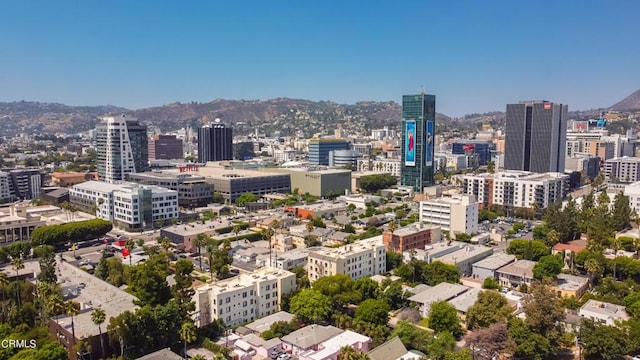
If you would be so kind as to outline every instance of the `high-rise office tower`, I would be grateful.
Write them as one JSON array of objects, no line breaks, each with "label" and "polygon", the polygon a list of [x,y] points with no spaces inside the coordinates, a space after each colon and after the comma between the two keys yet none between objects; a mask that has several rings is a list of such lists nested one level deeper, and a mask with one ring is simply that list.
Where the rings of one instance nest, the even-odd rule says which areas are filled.
[{"label": "high-rise office tower", "polygon": [[147,127],[141,124],[134,118],[130,118],[123,115],[112,117],[103,117],[102,120],[96,127],[97,169],[100,180],[110,182],[120,181],[125,180],[127,173],[146,172],[148,168],[148,146]]},{"label": "high-rise office tower", "polygon": [[198,130],[198,163],[205,163],[209,161],[214,161],[233,160],[233,139],[232,128],[221,122],[220,119],[216,119],[213,123],[209,123]]},{"label": "high-rise office tower", "polygon": [[540,173],[549,172],[556,172],[565,173],[565,155],[568,106],[547,101],[523,101],[517,104],[508,104],[506,108],[506,124],[504,169],[509,170],[522,170]]},{"label": "high-rise office tower", "polygon": [[183,148],[183,141],[175,136],[177,135],[154,135],[149,142],[149,159],[157,160],[164,159],[184,159]]},{"label": "high-rise office tower", "polygon": [[346,140],[333,138],[331,139],[311,139],[309,142],[309,149],[308,151],[309,163],[315,165],[329,165],[329,154],[331,151],[344,150],[349,150],[349,144]]},{"label": "high-rise office tower", "polygon": [[423,93],[415,95],[403,95],[402,122],[402,152],[401,185],[413,187],[414,191],[421,192],[428,186],[434,185],[434,162],[433,158],[435,149],[434,145],[435,127],[435,95],[428,95]]}]

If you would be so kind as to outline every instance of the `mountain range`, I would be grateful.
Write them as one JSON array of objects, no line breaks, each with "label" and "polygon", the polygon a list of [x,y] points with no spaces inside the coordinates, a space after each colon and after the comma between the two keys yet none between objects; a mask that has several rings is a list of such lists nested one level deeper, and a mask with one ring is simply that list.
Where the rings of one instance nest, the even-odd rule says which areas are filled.
[{"label": "mountain range", "polygon": [[[268,100],[230,100],[218,99],[208,102],[173,103],[161,106],[132,110],[111,105],[101,106],[70,106],[61,104],[23,101],[15,102],[0,102],[0,135],[14,135],[18,133],[77,133],[95,128],[100,116],[108,114],[126,114],[138,118],[142,123],[159,127],[161,131],[170,131],[187,126],[198,127],[217,118],[234,126],[234,130],[241,134],[258,130],[269,135],[273,134],[307,136],[318,134],[331,134],[340,125],[347,131],[364,131],[385,126],[397,126],[401,116],[401,105],[394,102],[381,102],[365,101],[352,104],[342,104],[326,101],[315,102],[308,100],[284,98],[277,98]],[[607,110],[626,111],[640,110],[640,89],[612,106]],[[473,122],[504,118],[504,112],[492,112],[484,114],[470,114],[459,120]],[[447,123],[453,120],[446,115],[438,113],[435,120],[439,123]],[[585,111],[584,115],[589,115],[590,111]]]}]

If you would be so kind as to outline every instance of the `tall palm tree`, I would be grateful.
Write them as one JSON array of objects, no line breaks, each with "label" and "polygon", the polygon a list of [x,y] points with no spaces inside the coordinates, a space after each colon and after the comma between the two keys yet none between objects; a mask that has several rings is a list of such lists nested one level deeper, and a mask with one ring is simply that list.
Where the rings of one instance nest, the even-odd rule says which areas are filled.
[{"label": "tall palm tree", "polygon": [[238,240],[238,235],[241,230],[240,226],[238,224],[234,224],[233,227],[233,231],[235,235],[235,239],[233,240]]},{"label": "tall palm tree", "polygon": [[590,258],[585,261],[584,266],[585,270],[588,272],[589,276],[589,286],[591,287],[592,284],[596,274],[600,272],[602,270],[601,266],[598,261],[592,258]]},{"label": "tall palm tree", "polygon": [[104,323],[106,319],[106,315],[103,309],[102,309],[98,307],[93,310],[91,314],[91,318],[92,322],[98,326],[101,345],[102,355],[103,358],[106,358],[104,346],[104,341],[101,330],[101,324],[103,324]]},{"label": "tall palm tree", "polygon": [[9,278],[4,272],[0,272],[0,288],[2,291],[2,321],[4,322],[6,319],[6,289],[9,283],[10,283]]},{"label": "tall palm tree", "polygon": [[187,321],[182,324],[180,331],[180,337],[183,342],[184,346],[184,351],[183,353],[184,359],[187,359],[186,348],[187,350],[187,344],[193,342],[197,339],[195,326],[191,322]]},{"label": "tall palm tree", "polygon": [[[19,270],[21,270],[25,268],[25,267],[24,263],[22,259],[18,257],[12,259],[12,264],[13,268],[16,273],[16,281],[17,281],[19,274]],[[17,286],[16,289],[18,304],[19,309],[21,306],[20,290],[20,286]]]},{"label": "tall palm tree", "polygon": [[131,239],[127,239],[125,243],[125,248],[128,250],[129,254],[129,258],[130,266],[132,266],[132,251],[135,247],[135,244],[133,240]]},{"label": "tall palm tree", "polygon": [[212,241],[210,241],[206,246],[206,254],[207,260],[209,264],[210,278],[212,282],[213,280],[213,263],[215,259],[216,255],[217,248],[216,244]]},{"label": "tall palm tree", "polygon": [[71,317],[72,339],[70,343],[70,344],[75,343],[75,329],[74,316],[78,315],[80,311],[80,304],[74,301],[71,301],[71,300],[64,303],[64,308],[67,315]]},{"label": "tall palm tree", "polygon": [[51,315],[55,315],[56,325],[56,331],[57,339],[59,342],[59,315],[60,311],[64,309],[64,302],[60,294],[55,292],[51,294],[48,300],[47,307],[48,313]]},{"label": "tall palm tree", "polygon": [[196,238],[192,241],[193,245],[197,248],[198,252],[200,270],[202,270],[202,261],[201,250],[202,246],[206,245],[207,242],[209,237],[204,233],[200,233],[202,234],[198,234]]}]

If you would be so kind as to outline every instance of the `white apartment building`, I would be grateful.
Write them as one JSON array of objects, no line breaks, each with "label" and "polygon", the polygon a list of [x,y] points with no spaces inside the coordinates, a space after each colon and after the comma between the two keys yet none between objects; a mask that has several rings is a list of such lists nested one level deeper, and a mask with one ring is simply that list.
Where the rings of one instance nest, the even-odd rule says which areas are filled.
[{"label": "white apartment building", "polygon": [[292,272],[270,268],[261,268],[249,274],[244,274],[228,279],[196,287],[193,298],[196,308],[196,313],[194,317],[197,326],[204,326],[218,319],[222,319],[227,326],[234,326],[250,322],[262,317],[272,314],[281,310],[282,296],[290,293],[296,289],[296,276]]},{"label": "white apartment building", "polygon": [[348,275],[353,279],[380,274],[386,272],[386,256],[385,247],[381,235],[336,248],[311,248],[309,252],[307,266],[308,279],[312,282],[323,276],[330,276],[340,274],[344,274]]},{"label": "white apartment building", "polygon": [[276,163],[280,164],[291,161],[295,161],[296,159],[296,151],[294,150],[274,150],[273,152],[273,156]]},{"label": "white apartment building", "polygon": [[148,167],[148,148],[147,127],[141,124],[134,118],[129,118],[124,115],[115,117],[103,117],[101,122],[97,124],[96,130],[97,168],[100,181],[110,182],[123,181],[128,173],[144,172]]},{"label": "white apartment building", "polygon": [[604,302],[591,299],[586,302],[579,310],[579,315],[584,318],[587,318],[608,326],[617,326],[617,323],[628,320],[630,317],[624,306]]},{"label": "white apartment building", "polygon": [[533,208],[535,203],[538,209],[546,209],[549,205],[563,200],[569,190],[569,176],[561,173],[535,173],[523,171],[509,170],[493,174],[466,175],[462,176],[463,192],[468,195],[474,195],[485,208],[493,205],[497,205],[507,208]]},{"label": "white apartment building", "polygon": [[95,214],[102,219],[111,221],[130,229],[151,227],[158,220],[170,220],[179,216],[178,195],[177,191],[156,186],[127,183],[114,184],[98,181],[88,181],[74,186],[69,190],[70,202],[84,211]]},{"label": "white apartment building", "polygon": [[478,232],[478,203],[473,195],[463,195],[458,197],[443,197],[420,202],[419,215],[420,222],[436,225],[440,226],[442,230],[449,231],[451,237],[454,238],[456,233],[461,233],[472,234]]},{"label": "white apartment building", "polygon": [[612,182],[635,182],[640,181],[640,158],[636,157],[629,157],[625,156],[611,159],[605,161],[604,174],[607,181]]},{"label": "white apartment building", "polygon": [[632,209],[633,209],[638,213],[640,213],[640,182],[636,182],[631,184],[624,187],[624,195],[628,196],[630,205]]},{"label": "white apartment building", "polygon": [[362,172],[372,172],[384,174],[389,174],[400,178],[401,170],[401,161],[398,159],[361,159],[357,161],[357,171]]}]

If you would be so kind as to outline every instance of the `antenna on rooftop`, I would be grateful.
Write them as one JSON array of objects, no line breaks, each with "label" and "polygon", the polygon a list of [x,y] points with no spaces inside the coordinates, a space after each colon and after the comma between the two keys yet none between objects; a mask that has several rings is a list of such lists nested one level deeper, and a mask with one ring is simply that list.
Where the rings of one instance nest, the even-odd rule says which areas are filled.
[{"label": "antenna on rooftop", "polygon": [[425,94],[424,90],[424,86],[421,86],[420,89],[420,94],[423,95]]}]

